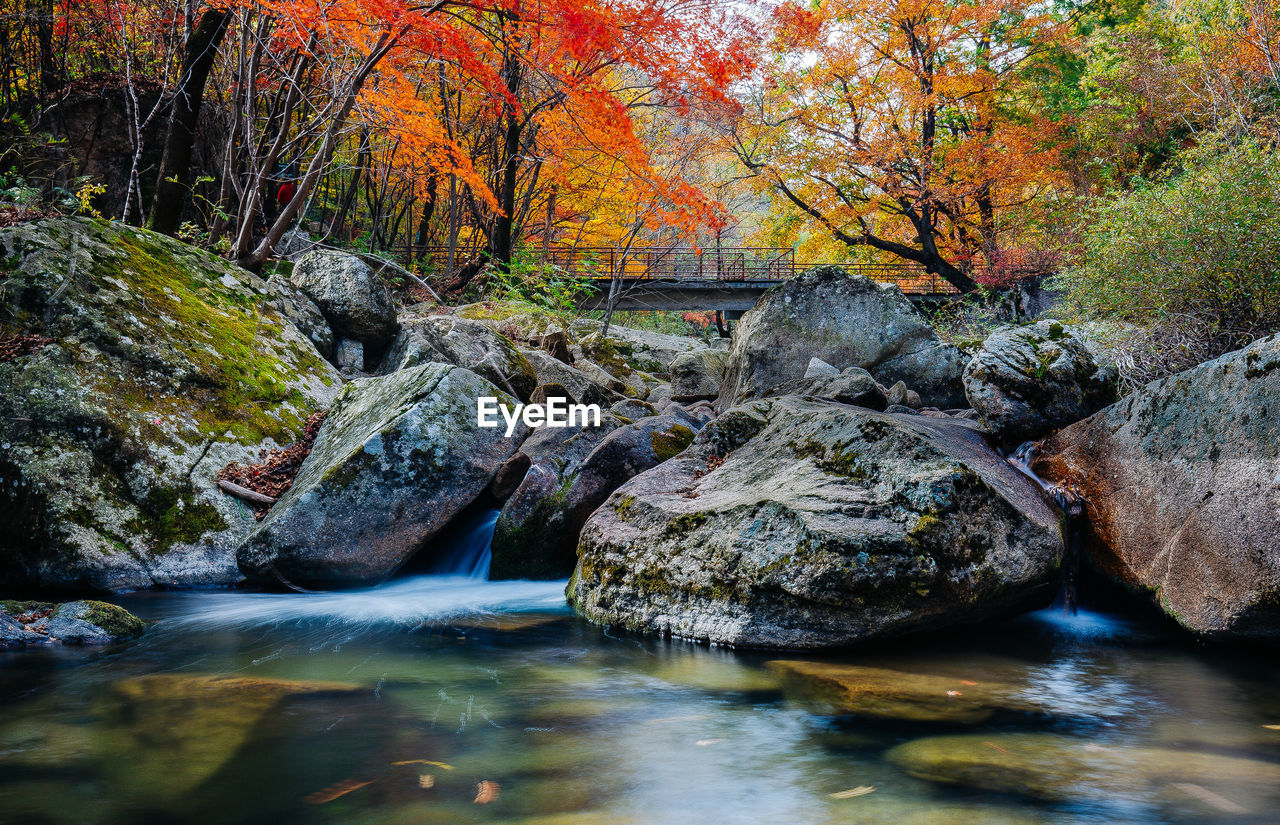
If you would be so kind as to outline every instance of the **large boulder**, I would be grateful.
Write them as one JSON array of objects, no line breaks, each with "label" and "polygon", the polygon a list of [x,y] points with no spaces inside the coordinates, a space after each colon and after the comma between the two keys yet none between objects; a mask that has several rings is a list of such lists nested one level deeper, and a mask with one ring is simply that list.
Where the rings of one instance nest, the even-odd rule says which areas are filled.
[{"label": "large boulder", "polygon": [[1165,612],[1187,628],[1208,638],[1280,639],[1280,433],[1280,336],[1275,336],[1144,387],[1114,405],[1049,437],[1033,467],[1050,482],[1076,486],[1085,499],[1086,513],[1097,542],[1092,559],[1112,578],[1148,593]]},{"label": "large boulder", "polygon": [[229,584],[240,580],[234,550],[255,523],[243,506],[217,489],[214,476],[230,462],[253,463],[261,449],[298,440],[309,414],[327,407],[340,389],[342,379],[280,310],[274,291],[263,280],[215,256],[160,235],[114,223],[79,218],[46,220],[0,229],[0,340],[10,335],[41,336],[32,350],[0,365],[0,585],[108,591]]},{"label": "large boulder", "polygon": [[529,360],[510,340],[478,322],[445,315],[434,315],[406,321],[383,360],[380,372],[385,374],[431,362],[451,364],[470,370],[523,401],[528,401],[531,393],[541,381]]},{"label": "large boulder", "polygon": [[963,378],[968,404],[978,412],[988,429],[1007,444],[1018,444],[1083,419],[1115,401],[1115,376],[1112,371],[1099,367],[1083,341],[1075,336],[1070,328],[1057,321],[1046,320],[1025,326],[1009,326],[998,329],[987,338],[965,368]]},{"label": "large boulder", "polygon": [[348,253],[330,250],[314,250],[303,255],[295,264],[289,280],[318,305],[338,337],[356,340],[372,351],[381,351],[392,341],[397,329],[396,311],[390,291],[384,281],[360,258]]},{"label": "large boulder", "polygon": [[695,431],[689,423],[673,415],[652,416],[626,425],[615,415],[606,413],[599,426],[560,436],[538,434],[539,438],[528,449],[537,456],[524,481],[500,513],[493,539],[491,577],[549,579],[568,577],[576,565],[578,536],[588,517],[625,481],[679,454],[693,439]]},{"label": "large boulder", "polygon": [[89,645],[104,644],[136,638],[145,631],[145,623],[119,606],[99,601],[83,600],[59,604],[34,602],[0,601],[0,649],[60,643],[66,645]]},{"label": "large boulder", "polygon": [[602,336],[603,326],[601,322],[589,319],[580,319],[572,325],[572,330],[579,339],[583,349],[606,349],[609,357],[624,363],[631,369],[654,374],[663,374],[674,358],[681,353],[706,348],[705,344],[698,339],[610,324],[607,338]]},{"label": "large boulder", "polygon": [[804,377],[813,357],[841,369],[859,367],[867,370],[886,387],[900,380],[919,393],[925,403],[945,409],[966,406],[961,376],[966,359],[957,348],[939,340],[929,324],[897,287],[850,274],[837,266],[826,266],[813,269],[768,291],[736,325],[718,403],[722,409],[765,394],[770,389]]},{"label": "large boulder", "polygon": [[485,490],[528,433],[522,422],[508,438],[504,426],[483,429],[477,425],[477,397],[490,396],[513,406],[515,400],[472,372],[449,365],[432,363],[404,370],[385,377],[360,379],[348,384],[331,409],[293,485],[239,549],[238,560],[243,572],[254,579],[323,588],[374,584],[391,575]]},{"label": "large boulder", "polygon": [[718,396],[729,354],[724,350],[696,349],[678,355],[671,361],[668,367],[671,388],[669,397],[677,401],[690,401],[704,399],[713,399]]},{"label": "large boulder", "polygon": [[888,393],[867,371],[856,367],[850,367],[841,372],[837,370],[834,374],[824,371],[813,372],[805,377],[786,382],[781,386],[772,388],[767,394],[771,396],[796,395],[834,401],[881,411],[885,410],[889,403]]},{"label": "large boulder", "polygon": [[790,396],[734,407],[706,426],[684,454],[623,484],[584,525],[579,548],[580,560],[568,592],[572,604],[592,621],[731,645],[785,648],[833,646],[990,618],[1032,601],[1047,602],[1055,591],[1063,545],[1059,512],[1046,501],[1039,487],[987,448],[980,431],[965,422],[884,413]]},{"label": "large boulder", "polygon": [[292,323],[314,345],[321,356],[332,362],[336,355],[335,349],[336,343],[329,322],[315,302],[285,278],[273,272],[268,275],[266,284],[275,297],[275,309]]},{"label": "large boulder", "polygon": [[538,349],[522,349],[521,351],[534,370],[539,385],[557,384],[565,388],[576,403],[595,404],[606,407],[622,399],[622,394],[599,382],[582,370],[561,361],[545,351]]}]

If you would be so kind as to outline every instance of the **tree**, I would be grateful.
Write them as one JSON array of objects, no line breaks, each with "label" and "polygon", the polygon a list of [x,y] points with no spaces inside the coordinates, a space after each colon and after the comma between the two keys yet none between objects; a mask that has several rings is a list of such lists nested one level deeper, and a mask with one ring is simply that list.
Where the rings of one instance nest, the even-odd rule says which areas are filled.
[{"label": "tree", "polygon": [[1036,4],[1025,0],[824,0],[813,9],[781,6],[773,19],[758,86],[729,137],[742,162],[815,226],[852,250],[868,249],[920,265],[965,292],[977,288],[973,272],[999,256],[1006,216],[1056,185],[1056,128],[1021,100],[1019,70],[1062,34],[1060,22],[1035,13]]}]

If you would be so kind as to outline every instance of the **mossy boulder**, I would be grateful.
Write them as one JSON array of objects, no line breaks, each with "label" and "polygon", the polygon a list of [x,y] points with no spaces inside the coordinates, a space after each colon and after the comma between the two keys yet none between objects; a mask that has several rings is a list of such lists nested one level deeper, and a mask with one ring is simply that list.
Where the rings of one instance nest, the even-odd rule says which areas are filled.
[{"label": "mossy boulder", "polygon": [[1025,326],[1006,326],[995,331],[986,339],[965,368],[963,377],[968,404],[978,412],[984,425],[1007,444],[1015,446],[1086,418],[1116,400],[1115,372],[1098,366],[1082,339],[1074,334],[1072,328],[1057,321],[1044,320]]},{"label": "mossy boulder", "polygon": [[1123,400],[1046,438],[1033,468],[1045,478],[1080,490],[1093,537],[1089,550],[1092,561],[1107,576],[1146,595],[1168,615],[1193,633],[1216,640],[1280,640],[1280,434],[1280,335],[1274,335],[1244,348],[1148,385],[1126,396]]},{"label": "mossy boulder", "polygon": [[0,649],[50,644],[81,645],[105,644],[136,638],[145,631],[145,623],[121,607],[101,601],[86,600],[60,604],[29,602],[0,602]]},{"label": "mossy boulder", "polygon": [[346,386],[331,408],[293,485],[238,550],[240,569],[255,580],[322,588],[376,584],[392,574],[483,493],[529,431],[522,423],[507,437],[504,423],[492,428],[477,426],[477,398],[494,396],[501,404],[514,405],[516,400],[469,370],[433,362],[377,378],[357,379]]},{"label": "mossy boulder", "polygon": [[109,591],[233,583],[240,578],[233,551],[255,522],[245,508],[216,489],[213,476],[228,462],[253,462],[261,448],[296,441],[309,414],[329,406],[342,380],[278,306],[276,293],[261,279],[221,259],[161,235],[106,221],[69,218],[41,220],[0,230],[0,254],[7,263],[0,277],[0,334],[23,333],[51,337],[54,342],[0,367],[0,583]]},{"label": "mossy boulder", "polygon": [[886,414],[860,408],[787,396],[736,407],[705,426],[685,452],[621,485],[584,525],[569,599],[583,615],[596,622],[732,645],[783,648],[834,646],[986,619],[1026,605],[1047,603],[1056,587],[1063,545],[1059,514],[1035,484],[1002,460],[968,422]]},{"label": "mossy boulder", "polygon": [[630,424],[614,414],[606,413],[599,427],[585,427],[567,437],[537,434],[527,449],[538,454],[528,474],[499,516],[492,545],[491,578],[567,578],[577,562],[576,545],[583,524],[617,487],[630,478],[677,455],[693,441],[694,431],[687,423],[671,415],[651,416]]},{"label": "mossy boulder", "polygon": [[697,338],[673,335],[611,324],[607,336],[603,336],[603,323],[590,319],[580,319],[573,324],[572,331],[578,337],[580,349],[615,375],[627,369],[657,375],[664,374],[672,360],[682,353],[706,348],[705,344]]},{"label": "mossy boulder", "polygon": [[928,322],[896,286],[853,275],[837,266],[817,267],[766,292],[736,325],[718,403],[722,409],[766,394],[772,388],[803,378],[813,357],[842,370],[851,366],[865,369],[886,387],[900,380],[917,391],[926,403],[944,409],[965,406],[964,388],[961,378],[966,359],[957,348],[939,340]]},{"label": "mossy boulder", "polygon": [[509,339],[478,322],[447,315],[435,315],[407,320],[385,356],[379,372],[385,374],[432,362],[450,364],[468,369],[522,401],[528,401],[532,392],[540,384],[539,376],[528,359]]}]

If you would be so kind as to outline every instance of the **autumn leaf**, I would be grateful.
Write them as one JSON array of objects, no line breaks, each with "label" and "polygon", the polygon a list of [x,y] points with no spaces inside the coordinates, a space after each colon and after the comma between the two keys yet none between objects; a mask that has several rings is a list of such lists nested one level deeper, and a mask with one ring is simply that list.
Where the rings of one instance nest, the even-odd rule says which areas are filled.
[{"label": "autumn leaf", "polygon": [[360,781],[352,780],[345,780],[322,790],[304,797],[304,801],[310,804],[322,804],[330,802],[366,786],[371,784],[373,780]]}]

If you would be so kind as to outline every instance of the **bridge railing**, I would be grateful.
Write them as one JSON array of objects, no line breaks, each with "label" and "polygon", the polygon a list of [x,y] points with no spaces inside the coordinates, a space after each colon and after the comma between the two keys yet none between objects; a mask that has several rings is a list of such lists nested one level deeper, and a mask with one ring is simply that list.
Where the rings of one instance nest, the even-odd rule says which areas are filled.
[{"label": "bridge railing", "polygon": [[[601,247],[552,248],[546,250],[544,262],[559,268],[573,276],[589,280],[608,280],[618,275],[625,281],[663,280],[670,281],[775,282],[788,279],[820,263],[798,263],[792,248],[750,247],[693,248],[644,246],[631,248]],[[920,295],[954,294],[959,292],[939,275],[927,272],[922,266],[904,262],[900,264],[873,264],[839,263],[835,265],[878,281],[896,284],[904,293]],[[447,249],[415,247],[404,253],[434,263],[443,262],[447,257]]]}]

